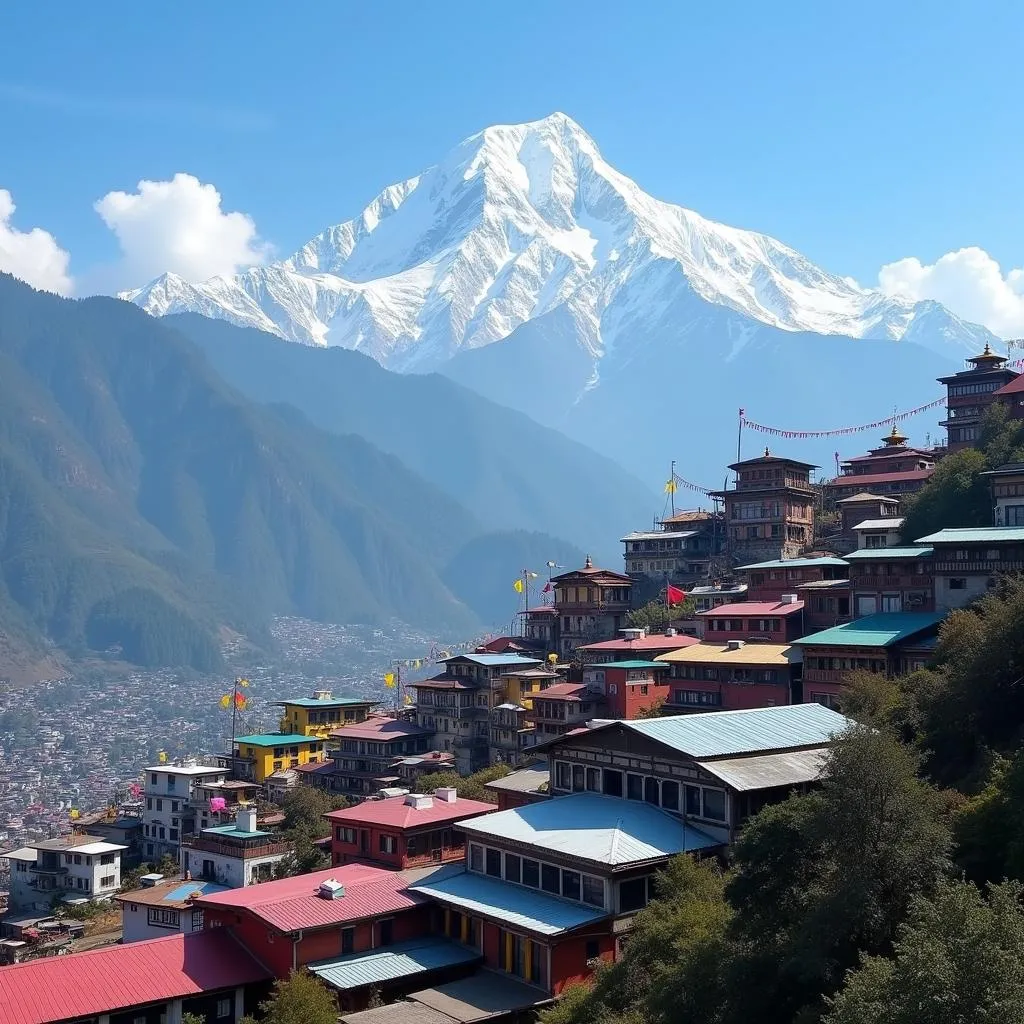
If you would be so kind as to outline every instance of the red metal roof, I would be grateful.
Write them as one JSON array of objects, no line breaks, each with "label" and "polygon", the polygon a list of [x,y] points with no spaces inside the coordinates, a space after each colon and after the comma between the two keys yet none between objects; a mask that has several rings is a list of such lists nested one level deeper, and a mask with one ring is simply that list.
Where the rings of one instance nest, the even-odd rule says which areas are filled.
[{"label": "red metal roof", "polygon": [[474,681],[468,681],[468,678],[460,678],[445,676],[437,676],[420,681],[407,684],[411,688],[462,689],[475,689],[479,688],[479,684]]},{"label": "red metal roof", "polygon": [[529,695],[533,699],[579,699],[586,692],[587,688],[584,684],[567,682],[552,685]]},{"label": "red metal roof", "polygon": [[332,731],[331,736],[335,738],[348,739],[361,739],[381,741],[394,740],[425,735],[434,731],[419,726],[414,723],[391,718],[370,718],[361,723],[345,726]]},{"label": "red metal roof", "polygon": [[1017,394],[1024,392],[1024,373],[994,392],[994,396],[1003,396]]},{"label": "red metal roof", "polygon": [[833,489],[851,487],[863,488],[864,486],[889,482],[907,482],[927,479],[935,472],[934,468],[927,469],[875,474],[847,474],[835,478],[825,486]]},{"label": "red metal roof", "polygon": [[328,813],[326,817],[336,824],[361,823],[392,826],[399,829],[413,829],[419,826],[458,820],[497,810],[496,805],[480,801],[458,798],[453,802],[446,802],[435,797],[430,807],[418,809],[406,803],[404,795],[380,800],[365,801],[355,806]]},{"label": "red metal roof", "polygon": [[[351,864],[274,881],[266,882],[197,898],[195,906],[213,909],[243,908],[281,932],[289,932],[326,927],[411,908],[424,902],[423,897],[405,891],[405,882],[400,873],[368,865]],[[345,895],[337,899],[326,899],[318,895],[319,884],[330,879],[343,883]]]},{"label": "red metal roof", "polygon": [[788,616],[804,609],[805,603],[799,600],[791,603],[771,602],[745,602],[722,605],[709,610],[697,612],[696,616],[710,618],[728,616],[740,616],[744,617],[759,616]]},{"label": "red metal roof", "polygon": [[250,984],[273,977],[223,928],[183,935],[179,934],[63,956],[49,957],[0,968],[0,1024],[41,1024],[81,1017],[92,1017],[137,1006]]},{"label": "red metal roof", "polygon": [[602,651],[619,652],[661,650],[668,651],[688,646],[700,642],[697,638],[681,635],[672,636],[658,635],[652,635],[633,640],[622,638],[594,643],[581,646],[579,650],[602,652]]}]

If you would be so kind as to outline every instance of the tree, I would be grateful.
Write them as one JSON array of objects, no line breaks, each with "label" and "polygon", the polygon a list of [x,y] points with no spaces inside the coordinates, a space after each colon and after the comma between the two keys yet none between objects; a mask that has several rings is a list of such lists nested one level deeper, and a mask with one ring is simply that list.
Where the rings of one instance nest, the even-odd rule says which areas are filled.
[{"label": "tree", "polygon": [[901,528],[901,535],[904,542],[911,544],[920,538],[948,527],[985,526],[991,523],[991,504],[987,479],[981,475],[989,466],[984,454],[977,449],[971,448],[949,454],[940,461],[932,476],[921,490],[903,503],[904,521]]},{"label": "tree", "polygon": [[[336,1024],[338,1012],[337,1002],[332,992],[316,977],[304,971],[292,972],[289,979],[276,981],[271,997],[259,1006],[260,1024]],[[256,1020],[247,1016],[240,1024],[256,1024]]]},{"label": "tree", "polygon": [[636,719],[648,719],[660,717],[662,709],[666,701],[666,697],[660,697],[655,700],[649,705],[637,709],[635,716]]},{"label": "tree", "polygon": [[480,770],[472,775],[464,777],[453,771],[447,771],[423,774],[417,780],[417,789],[424,793],[434,793],[437,789],[449,787],[457,789],[457,797],[491,803],[497,803],[496,795],[486,788],[486,784],[510,773],[510,767],[505,764],[496,764]]},{"label": "tree", "polygon": [[300,785],[290,790],[283,799],[284,827],[287,832],[303,832],[319,839],[330,835],[330,825],[324,816],[331,811],[336,809],[329,794],[322,790],[310,786]]},{"label": "tree", "polygon": [[1014,881],[990,888],[987,901],[975,886],[966,882],[951,882],[941,886],[933,899],[917,897],[895,944],[893,959],[867,955],[856,970],[849,972],[844,989],[831,1002],[826,1024],[923,1024],[1023,1024],[1024,1015],[1024,912],[1021,908],[1022,886]]},{"label": "tree", "polygon": [[274,878],[283,878],[322,870],[330,866],[329,855],[314,841],[321,837],[301,826],[290,831],[289,836],[292,843],[292,850],[281,859],[274,867]]},{"label": "tree", "polygon": [[203,1016],[189,1012],[187,1012],[182,1015],[181,1024],[207,1024],[207,1019]]},{"label": "tree", "polygon": [[629,612],[626,617],[626,626],[633,628],[645,628],[649,630],[656,630],[666,627],[673,621],[692,616],[695,610],[695,603],[688,597],[683,603],[670,606],[658,600],[653,601]]}]

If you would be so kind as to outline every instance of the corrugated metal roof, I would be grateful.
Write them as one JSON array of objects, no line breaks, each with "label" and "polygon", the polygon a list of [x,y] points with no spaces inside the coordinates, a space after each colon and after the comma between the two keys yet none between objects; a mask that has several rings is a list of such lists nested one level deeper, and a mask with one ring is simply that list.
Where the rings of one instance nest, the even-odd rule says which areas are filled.
[{"label": "corrugated metal roof", "polygon": [[696,758],[708,758],[822,745],[852,723],[846,717],[819,704],[810,703],[748,710],[712,712],[635,721],[623,721],[620,725]]},{"label": "corrugated metal roof", "polygon": [[1024,543],[1024,526],[1018,527],[951,528],[947,528],[917,540],[917,544],[983,543],[1010,542]]},{"label": "corrugated metal roof", "polygon": [[[577,793],[502,811],[466,822],[461,826],[469,839],[501,838],[611,867],[670,856],[684,851],[682,826],[678,818],[650,804],[592,793]],[[720,841],[687,824],[685,850],[696,850],[721,845]]]},{"label": "corrugated metal roof", "polygon": [[421,1003],[405,999],[370,1009],[342,1015],[338,1020],[343,1024],[461,1024],[452,1017]]},{"label": "corrugated metal roof", "polygon": [[454,821],[464,817],[492,812],[496,809],[493,804],[457,797],[455,801],[449,802],[433,796],[431,806],[418,808],[407,803],[404,795],[378,800],[365,801],[357,805],[328,813],[326,817],[335,824],[362,823],[392,826],[401,829],[414,828],[418,826]]},{"label": "corrugated metal roof", "polygon": [[540,791],[540,786],[549,784],[550,776],[548,767],[543,768],[527,768],[512,772],[508,775],[485,784],[485,788],[496,790],[525,793],[535,793]]},{"label": "corrugated metal roof", "polygon": [[251,984],[272,978],[271,973],[257,963],[226,929],[213,929],[185,935],[179,934],[68,955],[43,958],[0,968],[0,1024],[49,1024],[70,1019],[89,1018],[135,1006]]},{"label": "corrugated metal roof", "polygon": [[[234,907],[243,908],[281,932],[326,927],[382,914],[396,912],[416,906],[423,901],[406,890],[405,881],[398,873],[381,868],[357,864],[351,864],[200,897],[195,905],[209,908]],[[338,899],[326,899],[318,895],[319,884],[327,880],[337,880],[345,886],[345,895]]]},{"label": "corrugated metal roof", "polygon": [[442,660],[446,662],[456,660],[466,660],[478,665],[487,667],[508,665],[519,666],[535,665],[542,664],[542,659],[512,653],[500,654],[488,653],[486,654],[461,654]]},{"label": "corrugated metal roof", "polygon": [[705,642],[657,656],[657,660],[669,663],[698,663],[756,665],[778,665],[783,666],[802,662],[802,652],[790,645],[782,644],[746,642],[736,648],[724,643]]},{"label": "corrugated metal roof", "polygon": [[867,647],[883,648],[930,630],[936,630],[944,617],[942,613],[879,613],[857,619],[796,640],[794,644],[805,646],[813,645]]},{"label": "corrugated metal roof", "polygon": [[[409,999],[446,1014],[453,1019],[466,1024],[495,1019],[505,1020],[516,1011],[530,1009],[552,1002],[551,997],[543,989],[493,969],[483,968],[473,975],[410,994]],[[516,1019],[523,1019],[523,1014],[516,1014]]]},{"label": "corrugated metal roof", "polygon": [[808,750],[792,751],[759,756],[706,761],[702,763],[702,768],[719,779],[734,790],[746,791],[793,785],[816,780],[820,776],[823,763],[828,753],[827,746]]},{"label": "corrugated metal roof", "polygon": [[763,569],[792,568],[841,566],[845,565],[842,559],[832,556],[826,556],[817,558],[799,558],[784,560],[780,559],[740,566],[737,571],[742,571]]},{"label": "corrugated metal roof", "polygon": [[412,890],[422,896],[503,921],[510,926],[549,936],[557,935],[608,916],[603,909],[590,908],[514,884],[467,872],[436,881],[428,881],[412,886]]},{"label": "corrugated metal roof", "polygon": [[904,517],[890,517],[865,520],[855,525],[852,530],[895,530],[900,528],[904,521]]},{"label": "corrugated metal roof", "polygon": [[852,551],[844,557],[849,561],[900,559],[926,559],[932,556],[934,548],[927,546],[894,546],[883,548],[871,549],[865,548]]},{"label": "corrugated metal roof", "polygon": [[579,651],[618,651],[625,652],[655,650],[669,650],[690,645],[697,642],[696,638],[679,634],[672,636],[656,634],[632,639],[620,638],[615,640],[603,641],[580,646]]},{"label": "corrugated metal roof", "polygon": [[253,746],[268,747],[309,744],[321,742],[321,738],[314,736],[307,736],[303,734],[253,734],[235,737],[235,744],[245,744]]},{"label": "corrugated metal roof", "polygon": [[644,540],[686,539],[698,535],[699,531],[693,530],[689,531],[666,531],[644,532],[633,532],[621,538],[620,542]]},{"label": "corrugated metal roof", "polygon": [[482,960],[480,951],[443,938],[422,938],[363,952],[307,964],[308,969],[334,988],[342,990],[353,989],[412,976],[417,974]]},{"label": "corrugated metal roof", "polygon": [[274,702],[274,706],[295,706],[307,708],[328,708],[336,706],[363,705],[370,705],[376,702],[366,698],[334,697],[328,698],[296,698]]},{"label": "corrugated metal roof", "polygon": [[665,669],[667,666],[663,663],[655,661],[637,660],[625,660],[621,661],[602,663],[592,666],[593,668],[643,669]]},{"label": "corrugated metal roof", "polygon": [[799,600],[794,602],[768,601],[754,601],[725,604],[714,608],[696,612],[697,616],[703,618],[719,617],[732,615],[743,616],[757,616],[776,615],[782,617],[804,610],[804,602]]}]

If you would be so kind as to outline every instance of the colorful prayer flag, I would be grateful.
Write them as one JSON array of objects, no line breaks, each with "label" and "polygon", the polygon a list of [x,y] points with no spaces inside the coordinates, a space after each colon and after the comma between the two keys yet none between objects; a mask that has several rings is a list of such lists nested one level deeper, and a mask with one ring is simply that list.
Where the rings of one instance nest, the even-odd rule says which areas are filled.
[{"label": "colorful prayer flag", "polygon": [[388,672],[384,674],[384,682],[386,687],[393,688],[396,686],[396,678],[394,672]]},{"label": "colorful prayer flag", "polygon": [[542,589],[542,593],[547,593],[552,591],[553,589],[552,583],[548,581]]},{"label": "colorful prayer flag", "polygon": [[231,696],[225,693],[220,699],[219,703],[221,708],[226,709],[230,707],[231,701]]},{"label": "colorful prayer flag", "polygon": [[238,684],[242,687],[247,687],[250,685],[250,681],[246,678],[241,678],[238,680]]},{"label": "colorful prayer flag", "polygon": [[159,763],[165,763],[169,760],[166,751],[161,750],[158,754],[158,759]]},{"label": "colorful prayer flag", "polygon": [[236,691],[234,695],[234,703],[237,710],[244,710],[247,706],[247,698],[240,691]]},{"label": "colorful prayer flag", "polygon": [[517,578],[513,584],[513,589],[518,593],[523,593],[524,589],[524,583],[522,579]]},{"label": "colorful prayer flag", "polygon": [[670,479],[665,483],[664,492],[667,494],[674,494],[678,488],[674,479]]}]

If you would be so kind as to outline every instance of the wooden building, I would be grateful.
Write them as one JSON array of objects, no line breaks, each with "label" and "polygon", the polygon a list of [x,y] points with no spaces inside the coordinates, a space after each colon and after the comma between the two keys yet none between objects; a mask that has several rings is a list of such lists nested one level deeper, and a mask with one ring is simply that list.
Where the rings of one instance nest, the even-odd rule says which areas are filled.
[{"label": "wooden building", "polygon": [[935,470],[936,458],[934,450],[908,446],[908,437],[900,432],[894,424],[890,433],[882,439],[882,445],[861,456],[854,457],[842,463],[839,476],[823,484],[823,489],[826,499],[838,500],[867,492],[871,494],[897,498],[921,489]]},{"label": "wooden building", "polygon": [[853,617],[858,618],[884,612],[931,612],[935,611],[934,590],[934,579],[932,571],[933,548],[923,545],[872,548],[864,547],[851,552],[846,556],[851,568],[851,592],[853,599]]},{"label": "wooden building", "polygon": [[966,606],[992,589],[1001,575],[1024,572],[1024,526],[1011,527],[957,528],[946,529],[917,540],[919,545],[930,545],[934,550],[930,565],[934,580],[935,610],[945,613]]},{"label": "wooden building", "polygon": [[1010,398],[1004,389],[1018,378],[1019,374],[1007,366],[1007,358],[994,353],[987,343],[982,353],[967,360],[970,368],[937,380],[947,387],[947,418],[940,424],[947,429],[949,452],[973,446],[979,441],[981,422],[985,412],[996,399],[996,392],[1003,391],[1004,397]]},{"label": "wooden building", "polygon": [[790,593],[805,583],[846,579],[849,575],[849,566],[842,558],[827,555],[815,557],[780,559],[740,566],[736,571],[747,580],[746,600],[756,602],[781,601],[784,594]]},{"label": "wooden building", "polygon": [[993,525],[999,527],[1015,527],[1024,526],[1024,463],[1015,463],[1001,466],[984,474],[990,481],[993,504]]},{"label": "wooden building", "polygon": [[572,659],[579,647],[602,640],[615,638],[625,624],[625,618],[630,610],[633,583],[629,576],[593,566],[589,555],[583,568],[571,571],[552,578],[555,614],[558,618],[558,653],[566,660]]}]

